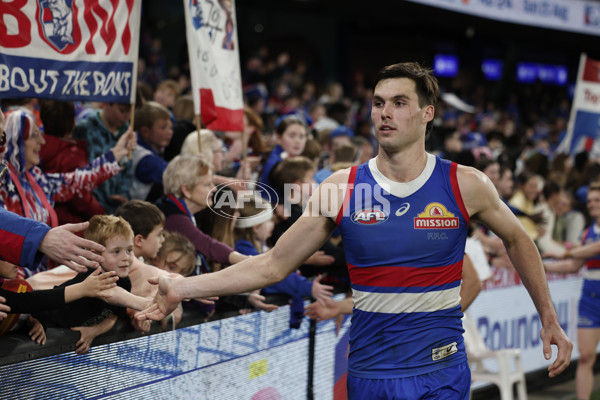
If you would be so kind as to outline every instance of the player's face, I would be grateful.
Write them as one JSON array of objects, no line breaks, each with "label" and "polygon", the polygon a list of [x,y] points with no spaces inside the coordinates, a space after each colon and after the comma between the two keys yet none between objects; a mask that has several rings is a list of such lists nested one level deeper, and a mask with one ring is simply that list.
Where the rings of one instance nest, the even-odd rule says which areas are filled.
[{"label": "player's face", "polygon": [[111,271],[115,271],[117,276],[121,278],[127,277],[133,260],[133,238],[118,236],[107,239],[105,246],[105,251],[101,254],[104,259],[102,266],[103,270],[107,272]]},{"label": "player's face", "polygon": [[18,266],[15,265],[6,261],[0,261],[0,277],[2,278],[9,279],[13,279],[17,277],[18,270]]},{"label": "player's face", "polygon": [[598,220],[600,217],[600,190],[589,190],[587,198],[587,205],[588,211],[591,217]]},{"label": "player's face", "polygon": [[420,107],[415,82],[407,78],[382,79],[375,88],[373,103],[371,111],[371,119],[374,127],[376,138],[383,149],[389,151],[398,151],[416,142],[422,142],[424,147],[426,124],[434,118],[434,107],[430,105]]}]

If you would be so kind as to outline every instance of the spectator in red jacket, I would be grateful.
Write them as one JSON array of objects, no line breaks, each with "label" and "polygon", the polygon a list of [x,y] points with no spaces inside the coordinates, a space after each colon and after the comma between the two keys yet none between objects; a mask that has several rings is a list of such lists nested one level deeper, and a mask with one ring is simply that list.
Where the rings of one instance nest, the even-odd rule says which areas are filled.
[{"label": "spectator in red jacket", "polygon": [[[44,126],[45,142],[40,151],[40,166],[45,173],[57,173],[71,172],[88,164],[87,143],[83,140],[76,140],[71,136],[75,125],[75,108],[73,102],[40,99],[39,103],[41,120]],[[87,191],[64,202],[56,202],[54,208],[57,214],[59,224],[85,222],[95,215],[107,214],[105,208],[96,200],[91,191]]]}]

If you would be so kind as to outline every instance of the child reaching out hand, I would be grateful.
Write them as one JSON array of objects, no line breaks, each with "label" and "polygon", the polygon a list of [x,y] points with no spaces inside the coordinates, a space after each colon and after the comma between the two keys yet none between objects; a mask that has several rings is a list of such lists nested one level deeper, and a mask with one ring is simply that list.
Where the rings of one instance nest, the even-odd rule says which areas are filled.
[{"label": "child reaching out hand", "polygon": [[[11,309],[11,313],[0,325],[0,333],[5,333],[17,330],[21,326],[16,322],[21,319],[19,314],[28,314],[41,311],[54,309],[59,310],[64,308],[67,303],[86,297],[92,297],[105,298],[109,296],[108,290],[115,286],[118,278],[113,271],[103,273],[99,267],[82,282],[69,286],[46,290],[32,290],[30,285],[25,280],[17,279],[18,266],[6,261],[0,261],[0,295],[6,299],[6,303]],[[39,321],[31,316],[27,316],[27,321],[30,328],[29,335],[33,341],[39,344],[45,344],[46,338],[45,331]]]},{"label": "child reaching out hand", "polygon": [[[149,300],[129,293],[131,289],[131,282],[128,276],[133,257],[133,232],[129,224],[123,218],[110,215],[96,215],[90,219],[89,227],[84,231],[84,237],[103,245],[106,249],[101,254],[105,261],[101,263],[102,270],[114,272],[118,277],[117,288],[111,289],[110,299],[111,305],[98,298],[83,298],[71,303],[63,310],[56,310],[34,314],[44,325],[68,328],[81,333],[80,339],[76,343],[76,354],[83,354],[87,353],[94,338],[110,330],[114,325],[118,316],[128,317],[124,307],[130,307],[138,309],[142,308]],[[90,269],[86,272],[80,273],[70,280],[59,285],[65,287],[85,281],[94,271]]]}]

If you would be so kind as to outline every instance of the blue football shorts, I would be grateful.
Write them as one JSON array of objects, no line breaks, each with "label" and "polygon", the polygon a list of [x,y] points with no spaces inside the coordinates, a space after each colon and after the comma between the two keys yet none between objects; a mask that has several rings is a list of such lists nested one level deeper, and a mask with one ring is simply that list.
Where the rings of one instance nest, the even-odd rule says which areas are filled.
[{"label": "blue football shorts", "polygon": [[467,361],[460,364],[417,376],[391,379],[372,379],[358,378],[347,375],[347,391],[349,400],[415,400],[419,399],[452,400],[468,400],[471,382],[471,372]]},{"label": "blue football shorts", "polygon": [[600,293],[586,290],[583,290],[579,303],[578,310],[578,328],[600,328]]}]

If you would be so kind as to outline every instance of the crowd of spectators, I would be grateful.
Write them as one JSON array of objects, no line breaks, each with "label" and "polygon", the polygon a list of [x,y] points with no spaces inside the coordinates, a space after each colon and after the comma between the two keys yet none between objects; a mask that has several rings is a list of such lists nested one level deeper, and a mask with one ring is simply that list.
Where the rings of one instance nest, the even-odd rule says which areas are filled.
[{"label": "crowd of spectators", "polygon": [[[7,118],[8,149],[2,156],[12,167],[2,179],[0,203],[11,211],[50,225],[86,221],[98,215],[116,215],[133,228],[120,234],[125,260],[111,271],[127,265],[128,273],[117,276],[132,281],[123,287],[137,298],[111,296],[117,305],[105,308],[82,328],[76,352],[86,353],[94,337],[110,328],[110,324],[90,333],[105,318],[130,317],[153,295],[153,289],[141,282],[160,273],[188,275],[210,273],[265,251],[298,218],[312,189],[332,172],[376,157],[377,149],[369,119],[373,92],[367,76],[358,73],[350,88],[339,82],[318,83],[308,78],[306,61],[284,52],[272,55],[264,45],[241,63],[244,99],[244,132],[195,131],[189,74],[185,67],[167,68],[158,38],[142,42],[134,126],[130,128],[131,105],[110,103],[88,104],[32,99],[3,99],[2,108]],[[427,139],[428,152],[484,171],[543,253],[558,253],[579,245],[581,234],[590,221],[585,208],[587,186],[599,179],[600,165],[592,154],[582,152],[573,157],[556,150],[566,131],[570,103],[565,89],[547,90],[539,84],[524,85],[504,102],[494,101],[485,81],[465,88],[441,81],[443,91],[459,97],[462,102],[439,100],[433,130]],[[274,310],[265,294],[284,293],[291,301],[290,327],[300,326],[303,298],[328,298],[333,291],[348,292],[349,282],[341,240],[335,235],[297,271],[297,276],[243,298],[199,299],[182,304],[202,311],[208,321],[216,310],[246,312],[250,309]],[[263,201],[273,203],[273,213],[265,214],[256,209],[229,210],[234,219],[218,218],[209,207],[218,201],[214,193],[226,199],[251,186],[241,181],[268,184],[272,191]],[[493,268],[513,268],[499,240],[489,235],[485,226],[472,226],[472,238],[481,242],[488,262]],[[75,272],[62,270],[47,262],[29,278],[33,289],[47,289],[74,279]],[[131,317],[133,329],[148,331],[149,323],[141,324]],[[128,158],[128,152],[135,131],[138,145]],[[215,191],[216,184],[225,184],[231,192]],[[139,216],[149,216],[150,225],[142,226]],[[20,279],[32,274],[21,268]],[[179,312],[172,320],[175,324],[182,318]],[[75,280],[83,281],[91,271]],[[113,313],[120,307],[130,311]]]}]

